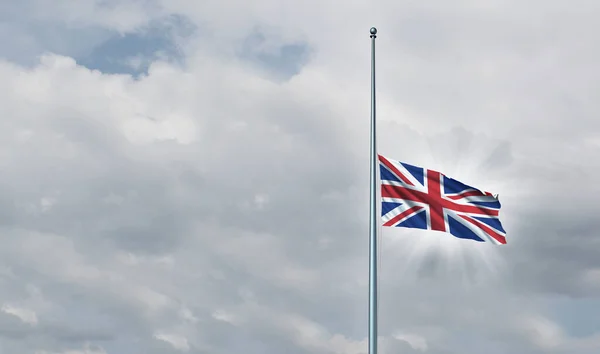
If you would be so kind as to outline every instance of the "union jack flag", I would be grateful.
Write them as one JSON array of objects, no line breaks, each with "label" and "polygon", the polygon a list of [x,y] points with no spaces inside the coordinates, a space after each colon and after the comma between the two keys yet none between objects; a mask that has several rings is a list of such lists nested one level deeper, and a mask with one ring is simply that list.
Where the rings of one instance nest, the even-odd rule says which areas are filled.
[{"label": "union jack flag", "polygon": [[481,191],[456,180],[448,177],[439,172],[388,159],[379,154],[380,168],[382,212],[383,226],[414,228],[446,232],[463,239],[470,239],[481,242],[488,241],[497,244],[506,244],[505,232],[499,219],[499,213],[501,206],[497,196],[487,192]]}]

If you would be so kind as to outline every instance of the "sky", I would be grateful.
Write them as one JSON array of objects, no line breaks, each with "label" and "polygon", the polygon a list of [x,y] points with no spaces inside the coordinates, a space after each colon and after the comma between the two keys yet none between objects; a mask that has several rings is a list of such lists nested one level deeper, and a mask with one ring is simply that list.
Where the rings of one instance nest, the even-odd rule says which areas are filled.
[{"label": "sky", "polygon": [[385,156],[438,171],[475,187],[499,194],[508,244],[501,246],[458,239],[440,232],[383,227],[380,235],[379,354],[544,354],[590,354],[600,352],[600,235],[598,231],[600,154],[600,42],[597,38],[600,3],[590,0],[569,2],[553,0],[360,1],[186,0],[8,0],[0,2],[0,323],[0,354],[131,354],[136,353],[367,354],[370,65],[369,27],[377,26],[377,105],[378,151]]}]

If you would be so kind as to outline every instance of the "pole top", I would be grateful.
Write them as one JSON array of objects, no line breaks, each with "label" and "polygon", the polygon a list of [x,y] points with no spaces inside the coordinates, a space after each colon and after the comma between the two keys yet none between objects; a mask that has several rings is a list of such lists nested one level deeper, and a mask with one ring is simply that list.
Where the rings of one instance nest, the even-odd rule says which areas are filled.
[{"label": "pole top", "polygon": [[377,33],[377,29],[375,27],[371,27],[370,30],[370,36],[371,38],[375,38]]}]

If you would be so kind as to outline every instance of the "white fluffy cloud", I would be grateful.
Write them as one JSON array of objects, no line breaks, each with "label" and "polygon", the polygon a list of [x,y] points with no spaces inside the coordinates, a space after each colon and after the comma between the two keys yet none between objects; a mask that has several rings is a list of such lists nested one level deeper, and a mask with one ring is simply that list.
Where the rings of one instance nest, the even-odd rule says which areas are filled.
[{"label": "white fluffy cloud", "polygon": [[[380,307],[381,353],[596,353],[600,348],[600,312],[590,304],[566,314],[559,311],[559,299],[574,306],[586,299],[599,302],[600,243],[595,227],[599,188],[594,184],[600,165],[598,103],[594,101],[599,50],[592,33],[599,10],[591,1],[574,8],[554,1],[523,4],[461,1],[450,4],[399,2],[272,2],[95,1],[67,2],[26,1],[11,10],[31,23],[56,23],[73,30],[138,31],[170,15],[183,16],[197,27],[194,35],[181,39],[182,64],[156,60],[140,78],[90,70],[70,56],[82,44],[72,43],[68,51],[50,50],[30,65],[7,56],[0,63],[0,215],[3,245],[0,249],[0,351],[10,353],[289,353],[366,354],[369,67],[369,26],[378,26],[379,150],[390,157],[436,169],[468,183],[500,194],[509,244],[504,248],[462,241],[436,233],[384,229],[382,240]],[[298,74],[274,75],[274,60],[285,45],[301,46],[309,58]],[[240,54],[246,39],[258,32],[263,38],[252,51],[254,62]],[[575,327],[567,318],[581,319],[587,328]]]}]

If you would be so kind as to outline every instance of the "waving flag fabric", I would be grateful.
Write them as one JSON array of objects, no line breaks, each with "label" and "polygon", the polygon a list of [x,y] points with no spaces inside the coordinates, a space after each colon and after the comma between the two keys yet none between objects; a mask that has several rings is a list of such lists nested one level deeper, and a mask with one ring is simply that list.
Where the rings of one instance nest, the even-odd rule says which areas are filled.
[{"label": "waving flag fabric", "polygon": [[414,228],[446,232],[458,238],[475,240],[481,242],[487,241],[497,244],[506,244],[505,232],[499,219],[499,213],[501,205],[497,197],[488,192],[484,192],[448,177],[439,172],[388,159],[379,154],[380,170],[383,226]]}]

